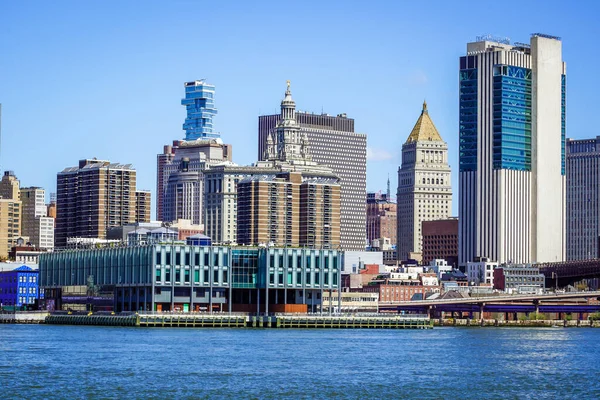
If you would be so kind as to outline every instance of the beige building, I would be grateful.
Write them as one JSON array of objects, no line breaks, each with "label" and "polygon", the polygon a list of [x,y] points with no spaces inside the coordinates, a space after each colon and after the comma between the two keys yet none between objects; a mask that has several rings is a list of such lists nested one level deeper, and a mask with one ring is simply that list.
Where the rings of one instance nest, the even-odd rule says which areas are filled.
[{"label": "beige building", "polygon": [[47,207],[45,201],[45,190],[38,187],[29,187],[20,189],[20,196],[22,204],[22,210],[21,235],[28,237],[31,244],[37,248],[51,250],[54,246],[54,218],[47,217]]},{"label": "beige building", "polygon": [[448,145],[443,140],[429,116],[426,103],[424,102],[422,112],[408,138],[402,147],[402,164],[398,171],[397,214],[397,255],[399,260],[405,260],[409,258],[418,258],[422,250],[422,235],[421,226],[423,221],[446,219],[450,216],[452,205],[451,172],[448,160]]},{"label": "beige building", "polygon": [[131,164],[122,164],[94,159],[80,160],[78,166],[65,169],[57,175],[57,210],[55,240],[56,247],[64,247],[67,243],[67,239],[72,237],[85,238],[96,238],[105,239],[107,228],[125,225],[136,222],[136,173]]},{"label": "beige building", "polygon": [[257,162],[256,167],[275,170],[280,172],[265,174],[255,174],[240,181],[237,186],[238,196],[237,241],[241,244],[265,244],[335,248],[340,247],[340,180],[329,167],[323,166],[313,161],[306,133],[302,131],[296,119],[295,103],[291,95],[289,80],[288,86],[281,104],[280,120],[267,136],[264,161]]},{"label": "beige building", "polygon": [[310,177],[298,172],[289,172],[270,175],[258,175],[244,179],[238,185],[238,244],[272,244],[278,246],[306,246],[314,248],[338,248],[340,243],[340,186],[337,177]]},{"label": "beige building", "polygon": [[21,215],[22,205],[20,199],[19,181],[12,171],[5,171],[0,184],[0,259],[6,259],[12,247],[17,245],[17,240],[21,235]]},{"label": "beige building", "polygon": [[0,199],[0,258],[7,258],[9,252],[13,246],[16,246],[17,240],[21,234],[20,226],[21,226],[20,218],[21,208],[21,203],[19,200],[5,199]]},{"label": "beige building", "polygon": [[5,199],[20,200],[20,184],[13,171],[5,171],[3,176],[0,182],[0,197]]},{"label": "beige building", "polygon": [[150,222],[151,216],[151,192],[148,190],[136,190],[135,195],[135,206],[136,222]]}]

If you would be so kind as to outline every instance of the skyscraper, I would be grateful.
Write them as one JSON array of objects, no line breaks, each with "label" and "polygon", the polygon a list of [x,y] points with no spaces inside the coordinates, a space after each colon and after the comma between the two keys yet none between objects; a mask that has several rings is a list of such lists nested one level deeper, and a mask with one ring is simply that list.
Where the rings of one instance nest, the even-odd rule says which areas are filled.
[{"label": "skyscraper", "polygon": [[567,260],[586,260],[600,257],[599,251],[600,241],[600,135],[594,139],[574,140],[568,138],[566,146],[566,208],[567,212],[566,235],[566,254]]},{"label": "skyscraper", "polygon": [[450,215],[452,206],[451,173],[448,161],[448,147],[441,137],[429,115],[426,102],[424,102],[421,114],[402,148],[402,164],[398,170],[397,215],[397,252],[399,261],[411,258],[411,253],[422,253],[422,221],[445,219]]},{"label": "skyscraper", "polygon": [[5,171],[0,184],[0,258],[6,258],[11,248],[16,245],[16,241],[21,235],[21,217],[22,205],[20,200],[19,181],[16,177],[13,171]]},{"label": "skyscraper", "polygon": [[[184,140],[175,140],[172,145],[164,146],[163,153],[157,155],[157,219],[167,222],[175,221],[174,217],[183,213],[195,224],[203,223],[203,194],[204,177],[203,170],[211,165],[231,160],[231,145],[223,144],[219,133],[214,132],[212,119],[217,113],[214,103],[214,97],[215,87],[202,80],[185,83],[185,97],[181,102],[186,108],[187,113],[183,128],[186,133]],[[183,181],[188,182],[184,185],[189,188],[195,187],[194,191],[200,195],[193,194],[177,196],[176,202],[173,196],[178,191],[177,186],[182,189]],[[181,171],[182,160],[186,158],[186,171]],[[196,183],[191,183],[192,174],[196,179]]]},{"label": "skyscraper", "polygon": [[69,237],[100,238],[105,238],[107,229],[111,227],[116,227],[136,222],[136,172],[131,164],[122,164],[94,159],[79,160],[78,166],[66,168],[61,172],[57,174],[57,210],[55,240],[56,247],[65,247]]},{"label": "skyscraper", "polygon": [[187,115],[183,127],[186,133],[185,140],[190,141],[198,139],[213,138],[219,138],[221,134],[214,132],[213,127],[212,118],[217,114],[217,110],[214,106],[214,97],[215,89],[214,85],[209,84],[203,79],[185,83],[185,97],[180,103],[186,107]]},{"label": "skyscraper", "polygon": [[[349,118],[344,113],[334,117],[326,114],[317,115],[303,112],[296,112],[295,116],[299,129],[300,134],[306,135],[311,154],[312,160],[320,165],[329,167],[340,178],[341,192],[341,249],[346,250],[364,250],[366,243],[366,134],[354,132],[354,120]],[[264,160],[267,156],[266,152],[268,133],[275,129],[281,118],[280,114],[259,116],[258,140],[259,144],[259,159]]]},{"label": "skyscraper", "polygon": [[486,257],[494,261],[522,263],[559,261],[565,258],[565,146],[566,66],[562,59],[562,45],[560,38],[542,34],[533,34],[529,44],[517,43],[510,45],[508,40],[480,37],[477,42],[467,44],[467,55],[460,58],[459,84],[460,96],[459,129],[460,187],[459,206],[459,264],[464,264],[478,257]]}]

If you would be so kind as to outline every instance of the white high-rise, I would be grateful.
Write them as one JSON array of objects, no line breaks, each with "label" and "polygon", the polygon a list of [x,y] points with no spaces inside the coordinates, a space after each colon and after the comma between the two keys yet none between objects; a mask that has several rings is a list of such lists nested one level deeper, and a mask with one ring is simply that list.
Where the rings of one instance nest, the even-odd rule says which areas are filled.
[{"label": "white high-rise", "polygon": [[448,161],[448,147],[441,137],[429,115],[425,102],[421,114],[402,149],[402,164],[398,171],[397,214],[397,253],[400,260],[410,259],[410,253],[420,253],[422,248],[422,237],[421,226],[423,221],[446,219],[450,216],[452,206],[451,173]]},{"label": "white high-rise", "polygon": [[483,37],[467,45],[467,55],[460,58],[460,93],[459,144],[460,150],[459,219],[459,262],[463,265],[480,257],[485,257],[495,261],[521,263],[561,261],[565,259],[565,144],[566,66],[562,59],[562,45],[560,38],[542,34],[533,34],[529,44],[520,43],[510,44],[508,40]]}]

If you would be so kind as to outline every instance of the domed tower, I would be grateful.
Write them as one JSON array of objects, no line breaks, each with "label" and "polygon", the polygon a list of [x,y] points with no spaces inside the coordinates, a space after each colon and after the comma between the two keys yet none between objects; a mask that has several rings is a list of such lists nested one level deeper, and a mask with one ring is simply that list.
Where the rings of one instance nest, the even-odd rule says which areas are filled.
[{"label": "domed tower", "polygon": [[290,86],[290,82],[288,79],[287,86],[284,98],[281,103],[281,110],[280,119],[277,125],[267,138],[267,152],[269,161],[275,161],[310,160],[308,148],[308,141],[305,134],[301,133],[301,129],[296,120],[295,110],[296,106],[291,94]]}]

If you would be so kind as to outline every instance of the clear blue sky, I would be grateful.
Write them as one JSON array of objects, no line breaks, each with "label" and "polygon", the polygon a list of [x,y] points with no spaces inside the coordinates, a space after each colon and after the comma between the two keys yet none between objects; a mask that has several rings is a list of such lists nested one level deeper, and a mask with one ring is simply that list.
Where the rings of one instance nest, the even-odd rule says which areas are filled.
[{"label": "clear blue sky", "polygon": [[56,173],[85,157],[97,157],[136,166],[139,188],[153,190],[153,210],[155,201],[156,157],[164,144],[183,137],[184,107],[180,105],[185,81],[204,78],[216,86],[215,102],[219,112],[214,122],[224,141],[233,145],[233,160],[241,165],[257,161],[257,115],[277,112],[288,78],[299,110],[336,114],[344,112],[355,119],[356,130],[368,134],[368,191],[384,190],[389,173],[394,193],[401,147],[419,115],[423,99],[427,100],[431,117],[449,146],[454,188],[454,215],[457,208],[458,89],[458,59],[477,35],[490,34],[510,37],[512,41],[528,42],[530,33],[539,32],[561,36],[568,74],[567,137],[584,138],[600,134],[596,127],[597,97],[600,87],[598,40],[600,28],[597,18],[600,3],[554,1],[505,3],[494,1],[412,1],[330,2],[176,1],[0,2],[0,102],[2,106],[2,144],[0,168],[14,170],[23,186],[42,186],[49,192],[56,191]]}]

